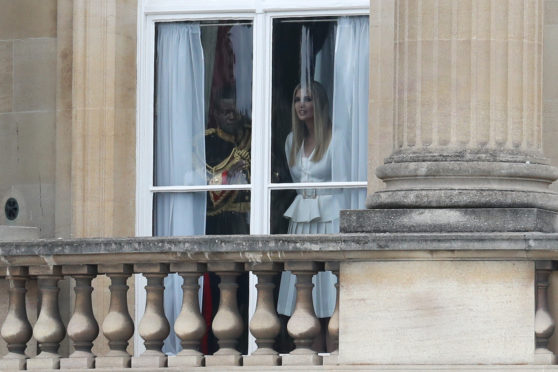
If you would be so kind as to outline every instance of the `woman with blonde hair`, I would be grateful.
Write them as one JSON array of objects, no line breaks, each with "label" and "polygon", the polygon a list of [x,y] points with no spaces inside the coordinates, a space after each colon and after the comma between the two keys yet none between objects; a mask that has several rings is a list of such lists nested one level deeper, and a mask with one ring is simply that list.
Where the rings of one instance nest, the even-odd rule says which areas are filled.
[{"label": "woman with blonde hair", "polygon": [[[293,182],[298,183],[321,182],[327,182],[332,180],[331,163],[331,149],[333,145],[332,126],[328,96],[323,86],[315,81],[311,81],[306,84],[299,84],[293,92],[292,113],[292,130],[286,139],[285,152]],[[289,220],[288,233],[295,234],[328,233],[334,233],[339,231],[339,204],[334,190],[328,189],[305,188],[297,190],[297,196],[284,214]]]},{"label": "woman with blonde hair", "polygon": [[[294,89],[292,105],[292,130],[287,137],[285,145],[285,152],[293,182],[301,183],[328,182],[332,180],[332,150],[335,140],[332,135],[332,122],[330,116],[329,99],[323,86],[319,82],[311,81],[306,84],[299,85]],[[297,195],[287,210],[284,215],[289,221],[288,234],[323,234],[339,232],[339,218],[340,206],[338,198],[340,191],[333,189],[311,188],[302,188],[297,190]],[[282,272],[277,309],[279,314],[288,316],[292,315],[295,303],[295,276],[287,272]],[[324,309],[329,308],[330,303],[335,297],[335,291],[332,287],[335,281],[331,272],[319,272],[315,279],[317,293],[321,294],[314,301],[315,309]],[[314,345],[325,352],[325,341],[320,333]],[[328,317],[327,311],[317,311],[316,316],[321,317]]]}]

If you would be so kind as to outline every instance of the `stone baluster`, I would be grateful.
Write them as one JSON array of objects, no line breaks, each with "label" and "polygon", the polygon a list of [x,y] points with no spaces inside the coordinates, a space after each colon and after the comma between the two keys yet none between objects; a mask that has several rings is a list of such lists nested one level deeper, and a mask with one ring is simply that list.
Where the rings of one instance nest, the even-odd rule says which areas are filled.
[{"label": "stone baluster", "polygon": [[38,277],[38,284],[41,302],[41,306],[38,318],[33,330],[33,335],[39,344],[40,352],[36,357],[28,360],[27,365],[27,370],[34,370],[57,369],[60,367],[60,356],[58,353],[60,343],[65,337],[65,328],[60,316],[58,301],[58,281],[62,279],[62,273],[61,266],[33,266],[28,269],[30,274]]},{"label": "stone baluster", "polygon": [[289,262],[285,263],[285,270],[290,270],[296,277],[296,286],[297,292],[295,309],[287,324],[287,330],[290,336],[293,337],[296,348],[289,354],[282,357],[282,365],[318,365],[322,363],[322,357],[310,348],[314,340],[320,333],[320,323],[316,316],[315,311],[313,307],[312,292],[313,287],[312,278],[317,272],[323,270],[323,265],[316,262],[301,261],[299,262]]},{"label": "stone baluster", "polygon": [[183,262],[181,263],[174,263],[170,265],[171,272],[178,272],[184,281],[182,286],[183,292],[183,298],[181,311],[176,320],[174,326],[175,333],[181,340],[182,351],[175,356],[168,357],[168,367],[195,366],[204,366],[204,356],[199,350],[199,344],[206,331],[206,325],[204,320],[200,313],[199,296],[199,286],[198,282],[199,278],[206,270],[206,264]]},{"label": "stone baluster", "polygon": [[324,364],[330,365],[334,365],[338,363],[339,349],[338,351],[339,343],[339,309],[340,289],[339,262],[327,262],[325,268],[325,269],[333,272],[333,274],[337,276],[337,283],[335,284],[336,290],[336,305],[333,313],[329,321],[328,326],[328,332],[329,336],[333,342],[333,347],[332,351],[330,355],[324,358]]},{"label": "stone baluster", "polygon": [[6,277],[9,281],[9,307],[8,312],[1,329],[0,334],[7,344],[8,354],[3,357],[0,361],[0,370],[25,370],[27,362],[27,357],[25,353],[26,345],[32,335],[32,329],[27,317],[25,298],[26,290],[26,282],[28,278],[28,271],[27,267],[7,267]]},{"label": "stone baluster", "polygon": [[281,360],[278,354],[273,348],[274,342],[280,331],[281,324],[277,314],[273,291],[275,287],[272,279],[283,269],[281,264],[271,263],[246,263],[245,267],[247,271],[252,271],[258,277],[257,292],[257,300],[256,309],[250,322],[250,331],[255,338],[258,349],[249,356],[243,358],[243,365],[266,365],[270,366],[279,365]]},{"label": "stone baluster", "polygon": [[76,283],[74,290],[76,294],[74,312],[68,324],[67,330],[68,336],[72,341],[75,351],[67,358],[60,359],[60,369],[89,369],[94,368],[95,357],[91,350],[93,346],[93,342],[98,335],[99,331],[99,326],[93,314],[92,301],[92,295],[93,289],[91,285],[92,280],[97,274],[97,269],[96,265],[69,265],[62,268],[63,275],[70,275],[75,279]]},{"label": "stone baluster", "polygon": [[144,315],[139,324],[139,334],[144,340],[146,350],[141,356],[132,358],[132,368],[157,368],[166,367],[167,363],[167,357],[162,351],[164,341],[170,332],[170,325],[164,314],[164,279],[167,275],[169,271],[169,264],[149,264],[138,264],[134,265],[135,272],[141,272],[147,278],[146,293],[146,306]]},{"label": "stone baluster", "polygon": [[243,330],[244,324],[238,310],[237,301],[237,291],[238,285],[236,282],[237,278],[243,270],[243,265],[239,263],[229,262],[213,262],[208,264],[208,270],[216,273],[220,277],[221,281],[219,285],[220,293],[220,301],[218,311],[213,320],[212,326],[213,332],[218,340],[219,350],[212,355],[206,357],[206,366],[214,366],[218,365],[237,366],[241,365],[242,361],[241,353],[235,348]]},{"label": "stone baluster", "polygon": [[554,266],[552,261],[536,261],[536,294],[535,331],[536,342],[535,359],[536,364],[556,364],[556,356],[548,347],[549,338],[554,334],[555,324],[554,320],[549,312],[547,300],[548,295],[549,279]]},{"label": "stone baluster", "polygon": [[109,351],[106,355],[97,357],[95,363],[96,368],[125,368],[130,367],[131,355],[126,351],[128,344],[128,340],[133,336],[134,328],[134,324],[128,310],[127,297],[127,293],[129,288],[126,282],[133,272],[132,265],[124,264],[110,264],[108,265],[99,265],[98,269],[100,273],[106,274],[111,280],[110,291],[110,300],[109,311],[103,322],[102,327],[104,336],[108,339]]}]

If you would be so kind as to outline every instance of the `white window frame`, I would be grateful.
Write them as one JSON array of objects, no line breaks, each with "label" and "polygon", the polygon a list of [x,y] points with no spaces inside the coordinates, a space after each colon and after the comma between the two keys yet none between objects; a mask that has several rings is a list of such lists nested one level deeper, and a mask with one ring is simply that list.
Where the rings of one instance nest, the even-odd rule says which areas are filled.
[{"label": "white window frame", "polygon": [[[241,189],[250,191],[252,206],[264,206],[250,209],[250,234],[270,234],[270,206],[271,192],[275,190],[311,188],[367,188],[367,182],[278,183],[271,183],[271,136],[272,26],[275,18],[363,15],[370,15],[370,0],[238,0],[233,1],[227,0],[138,0],[137,59],[136,178],[136,236],[151,236],[153,229],[153,196],[155,192],[189,192],[225,189]],[[253,67],[252,108],[251,185],[171,186],[159,187],[153,186],[153,146],[155,74],[155,27],[157,22],[215,20],[221,19],[251,20],[253,24]],[[141,281],[136,278],[136,320],[142,319],[143,309],[138,308],[137,298],[142,296],[143,288]],[[134,336],[135,344],[135,354],[139,354],[141,350],[139,334]],[[250,302],[251,314],[256,304],[251,297]],[[252,341],[250,350],[255,346]]]}]

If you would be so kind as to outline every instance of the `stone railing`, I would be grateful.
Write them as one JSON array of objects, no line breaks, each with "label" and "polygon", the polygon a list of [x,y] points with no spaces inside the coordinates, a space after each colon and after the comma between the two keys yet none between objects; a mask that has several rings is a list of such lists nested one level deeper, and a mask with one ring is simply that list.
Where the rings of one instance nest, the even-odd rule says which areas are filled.
[{"label": "stone railing", "polygon": [[[354,279],[346,268],[354,262],[441,261],[507,261],[532,263],[536,302],[531,333],[534,355],[530,364],[554,364],[554,354],[547,348],[554,329],[554,322],[547,307],[547,295],[550,275],[558,258],[558,234],[502,234],[344,234],[328,236],[273,236],[103,239],[63,240],[0,243],[0,275],[9,281],[9,310],[1,329],[1,335],[7,344],[9,352],[0,359],[0,370],[31,370],[109,368],[116,370],[131,368],[182,370],[198,367],[243,368],[260,370],[307,365],[312,368],[333,369],[352,365],[351,359],[343,354],[354,355],[348,335],[340,325],[340,312],[365,319],[371,316],[365,307],[355,309],[354,303],[344,306],[343,293],[351,292]],[[328,355],[319,355],[311,347],[312,340],[321,330],[312,305],[312,275],[325,269],[340,275],[337,305],[327,327],[330,335],[341,346]],[[290,270],[297,278],[297,292],[295,309],[287,325],[288,334],[294,339],[295,348],[291,353],[280,355],[272,348],[279,331],[279,322],[274,301],[272,278],[283,270]],[[204,355],[197,349],[207,327],[200,314],[198,296],[198,278],[208,270],[221,277],[219,308],[211,326],[219,344],[219,350],[212,355]],[[142,273],[147,279],[145,313],[136,325],[147,349],[143,354],[131,356],[126,349],[135,327],[127,305],[127,278],[136,273]],[[236,304],[237,278],[244,271],[250,271],[257,276],[257,305],[249,325],[243,324]],[[163,310],[163,279],[170,273],[178,273],[184,280],[182,309],[173,325],[168,323]],[[92,278],[105,273],[110,279],[110,310],[101,325],[97,323],[92,310]],[[75,302],[73,314],[67,324],[62,323],[58,306],[58,281],[64,277],[75,278]],[[31,326],[26,313],[26,283],[32,278],[38,281],[40,304],[37,321]],[[238,338],[247,325],[259,346],[251,355],[243,356],[235,347]],[[166,356],[162,351],[163,341],[169,333],[172,326],[184,349],[177,356]],[[100,331],[108,341],[110,351],[104,355],[92,355],[92,344]],[[59,344],[67,335],[75,351],[63,359],[58,352]],[[33,335],[38,344],[38,355],[31,358],[26,357],[26,346]],[[369,353],[365,346],[362,353]]]}]

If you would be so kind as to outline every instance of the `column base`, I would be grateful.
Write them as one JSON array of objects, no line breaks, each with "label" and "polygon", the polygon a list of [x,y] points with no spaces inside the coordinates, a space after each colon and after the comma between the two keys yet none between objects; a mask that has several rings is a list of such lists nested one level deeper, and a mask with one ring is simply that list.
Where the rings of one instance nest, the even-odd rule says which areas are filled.
[{"label": "column base", "polygon": [[537,208],[558,211],[558,194],[548,188],[558,177],[558,168],[544,164],[534,162],[538,161],[520,153],[502,157],[502,150],[484,150],[474,153],[460,151],[449,152],[442,150],[430,153],[424,148],[417,153],[401,153],[392,155],[386,162],[376,170],[377,176],[386,183],[386,188],[369,195],[366,204],[368,209],[433,208]]},{"label": "column base", "polygon": [[243,366],[277,366],[281,364],[281,357],[277,354],[265,354],[261,355],[255,354],[243,357]]},{"label": "column base", "polygon": [[541,348],[536,348],[535,353],[534,364],[539,365],[553,365],[557,363],[557,359],[555,354],[551,351],[547,349]]},{"label": "column base", "polygon": [[96,358],[95,363],[95,369],[108,368],[112,369],[115,368],[130,368],[131,362],[131,356],[102,356]]},{"label": "column base", "polygon": [[339,361],[339,354],[337,353],[332,353],[329,355],[323,356],[323,365],[338,365]]},{"label": "column base", "polygon": [[28,359],[27,364],[27,370],[38,370],[42,371],[50,369],[60,369],[60,358],[35,357],[35,358]]},{"label": "column base", "polygon": [[282,356],[282,365],[285,366],[308,365],[322,365],[323,361],[323,358],[317,354],[287,354]]},{"label": "column base", "polygon": [[78,357],[62,358],[60,361],[60,369],[90,369],[94,368],[95,364],[95,358],[92,356],[88,357]]},{"label": "column base", "polygon": [[162,368],[167,366],[167,355],[143,355],[138,357],[132,357],[131,364],[131,368]]},{"label": "column base", "polygon": [[416,209],[376,209],[341,211],[341,232],[346,233],[404,233],[478,232],[538,232],[549,233],[558,232],[558,213],[544,209],[536,208],[420,208]]},{"label": "column base", "polygon": [[238,355],[235,354],[231,355],[211,355],[205,356],[205,363],[206,367],[215,366],[242,366],[242,355],[238,354]]},{"label": "column base", "polygon": [[195,367],[200,367],[205,365],[204,356],[202,355],[178,355],[174,356],[168,356],[168,367],[180,367],[184,366]]},{"label": "column base", "polygon": [[26,370],[27,360],[26,358],[9,358],[11,359],[3,358],[5,359],[0,359],[0,370],[3,371],[9,371]]}]

